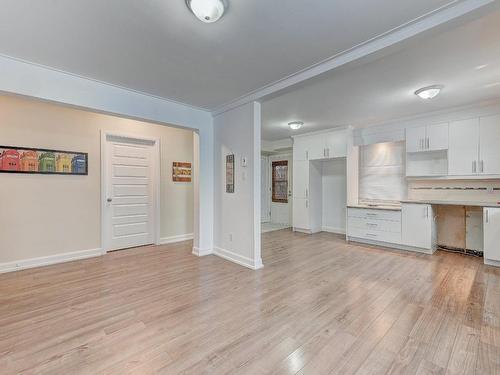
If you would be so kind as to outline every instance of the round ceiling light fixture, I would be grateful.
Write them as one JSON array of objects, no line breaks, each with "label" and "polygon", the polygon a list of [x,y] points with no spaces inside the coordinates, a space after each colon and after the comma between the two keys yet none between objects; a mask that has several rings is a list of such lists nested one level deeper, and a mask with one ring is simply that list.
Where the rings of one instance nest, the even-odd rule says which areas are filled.
[{"label": "round ceiling light fixture", "polygon": [[435,98],[441,91],[444,87],[443,85],[432,85],[434,86],[430,86],[422,88],[416,91],[415,90],[415,95],[419,96],[421,99],[425,99],[426,100]]},{"label": "round ceiling light fixture", "polygon": [[218,21],[224,14],[227,8],[227,0],[186,0],[186,5],[197,18],[201,21],[205,23],[212,23]]},{"label": "round ceiling light fixture", "polygon": [[301,128],[304,124],[303,122],[299,121],[294,121],[289,123],[288,122],[289,127],[293,130],[297,130]]}]

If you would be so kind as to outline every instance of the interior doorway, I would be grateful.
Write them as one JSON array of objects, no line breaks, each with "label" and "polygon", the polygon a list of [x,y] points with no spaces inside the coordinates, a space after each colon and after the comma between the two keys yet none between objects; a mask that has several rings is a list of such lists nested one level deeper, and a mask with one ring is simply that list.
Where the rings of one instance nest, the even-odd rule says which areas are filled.
[{"label": "interior doorway", "polygon": [[283,152],[276,154],[263,156],[262,177],[263,186],[262,191],[263,200],[265,200],[262,205],[262,232],[267,232],[289,228],[292,226],[292,184],[293,158],[291,152]]}]

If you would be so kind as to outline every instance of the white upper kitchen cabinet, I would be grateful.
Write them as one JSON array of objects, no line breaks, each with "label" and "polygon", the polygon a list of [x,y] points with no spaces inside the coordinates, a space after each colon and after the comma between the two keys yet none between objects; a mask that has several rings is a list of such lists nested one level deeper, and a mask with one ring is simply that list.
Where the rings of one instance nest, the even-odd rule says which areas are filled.
[{"label": "white upper kitchen cabinet", "polygon": [[487,207],[483,209],[484,213],[484,221],[483,219],[484,227],[484,255],[485,263],[488,264],[500,265],[500,208],[487,208]]},{"label": "white upper kitchen cabinet", "polygon": [[325,137],[326,141],[325,152],[327,158],[332,158],[347,157],[347,133],[344,129],[340,131],[334,131],[326,134]]},{"label": "white upper kitchen cabinet", "polygon": [[441,124],[437,124],[426,127],[426,133],[427,141],[426,145],[427,147],[427,151],[434,151],[447,150],[449,147],[449,123],[443,123]]},{"label": "white upper kitchen cabinet", "polygon": [[296,161],[304,161],[308,160],[308,149],[309,145],[307,143],[305,138],[294,138],[293,147],[293,160]]},{"label": "white upper kitchen cabinet", "polygon": [[407,128],[406,131],[406,151],[410,153],[416,152],[420,152],[424,150],[424,141],[426,137],[426,127],[425,126],[421,127]]},{"label": "white upper kitchen cabinet", "polygon": [[320,160],[347,156],[347,130],[343,129],[344,130],[336,130],[329,132],[324,132],[306,135],[302,135],[294,137],[294,144],[293,148],[294,160]]},{"label": "white upper kitchen cabinet", "polygon": [[500,175],[500,115],[485,117],[480,118],[480,125],[479,150],[478,173],[490,175]]},{"label": "white upper kitchen cabinet", "polygon": [[409,153],[432,151],[448,150],[448,131],[449,127],[448,123],[443,123],[434,125],[411,128],[406,128],[406,151]]},{"label": "white upper kitchen cabinet", "polygon": [[407,246],[423,249],[431,253],[434,251],[435,246],[435,242],[434,238],[435,234],[435,230],[432,206],[427,204],[416,204],[402,203],[402,243]]},{"label": "white upper kitchen cabinet", "polygon": [[306,138],[306,142],[308,146],[308,160],[318,160],[326,158],[326,151],[325,134],[318,134],[316,135],[312,135]]},{"label": "white upper kitchen cabinet", "polygon": [[455,176],[464,176],[477,174],[479,170],[478,167],[479,143],[479,119],[477,118],[466,120],[451,122],[449,126],[449,139],[448,162],[448,175]]}]

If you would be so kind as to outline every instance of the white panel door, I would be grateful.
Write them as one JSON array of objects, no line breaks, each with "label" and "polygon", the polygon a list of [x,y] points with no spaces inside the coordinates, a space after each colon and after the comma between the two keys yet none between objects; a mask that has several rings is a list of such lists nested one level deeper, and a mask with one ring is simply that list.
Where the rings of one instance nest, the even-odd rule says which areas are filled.
[{"label": "white panel door", "polygon": [[429,126],[426,129],[427,143],[426,141],[427,150],[432,151],[447,150],[449,141],[449,126],[447,122],[442,124],[438,124]]},{"label": "white panel door", "polygon": [[146,245],[154,243],[154,211],[153,182],[154,178],[153,169],[153,145],[123,142],[108,138],[106,148],[106,211],[102,217],[105,221],[106,251],[114,250]]},{"label": "white panel door", "polygon": [[404,245],[426,249],[432,249],[432,208],[430,205],[420,204],[402,204],[402,241]]},{"label": "white panel door", "polygon": [[448,162],[449,162],[448,175],[458,175],[456,176],[474,175],[478,173],[479,144],[479,118],[474,119],[451,122],[449,129],[449,139]]},{"label": "white panel door", "polygon": [[269,205],[270,201],[270,191],[271,187],[270,183],[269,158],[265,156],[261,156],[261,222],[270,222],[270,209]]},{"label": "white panel door", "polygon": [[484,208],[484,258],[490,260],[500,262],[500,208]]},{"label": "white panel door", "polygon": [[496,116],[482,117],[480,120],[480,141],[479,146],[480,150],[479,165],[479,173],[484,174],[500,174],[500,116]]},{"label": "white panel door", "polygon": [[424,149],[426,133],[426,127],[417,127],[413,128],[406,128],[406,152],[410,153],[423,151]]}]

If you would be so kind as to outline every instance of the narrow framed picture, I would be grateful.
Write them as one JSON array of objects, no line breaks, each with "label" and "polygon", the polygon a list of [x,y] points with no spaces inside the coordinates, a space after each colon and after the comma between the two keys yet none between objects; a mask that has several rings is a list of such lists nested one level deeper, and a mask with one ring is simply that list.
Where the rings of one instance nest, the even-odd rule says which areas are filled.
[{"label": "narrow framed picture", "polygon": [[192,180],[192,164],[189,162],[173,162],[172,176],[172,180],[175,182],[191,182]]},{"label": "narrow framed picture", "polygon": [[226,193],[234,193],[235,189],[234,184],[235,180],[234,179],[234,154],[231,154],[226,156]]},{"label": "narrow framed picture", "polygon": [[6,146],[0,146],[0,173],[46,174],[63,175],[88,175],[88,154],[83,152],[77,152],[56,150],[35,148]]}]

